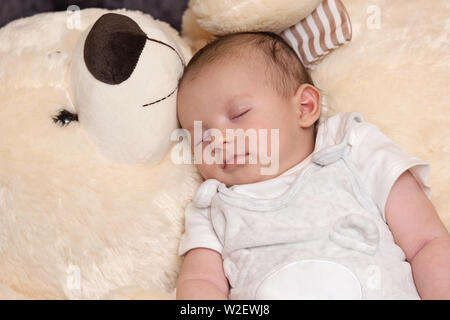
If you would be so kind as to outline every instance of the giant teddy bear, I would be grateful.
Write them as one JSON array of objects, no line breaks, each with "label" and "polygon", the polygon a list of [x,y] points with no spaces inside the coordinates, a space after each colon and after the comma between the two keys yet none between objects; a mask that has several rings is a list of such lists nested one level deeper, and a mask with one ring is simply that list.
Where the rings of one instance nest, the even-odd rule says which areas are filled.
[{"label": "giant teddy bear", "polygon": [[175,164],[171,156],[171,135],[178,125],[176,115],[176,87],[184,66],[190,57],[190,50],[172,28],[139,12],[90,9],[79,12],[43,14],[13,22],[0,31],[0,298],[53,299],[135,298],[163,298],[172,295],[180,262],[177,252],[178,239],[183,230],[183,211],[201,180],[193,166]]},{"label": "giant teddy bear", "polygon": [[[170,159],[172,143],[168,139],[171,130],[175,128],[174,113],[176,82],[183,64],[190,56],[186,43],[195,51],[216,35],[237,31],[260,30],[280,32],[304,18],[318,6],[320,0],[259,0],[227,1],[191,0],[183,25],[184,42],[165,25],[137,12],[118,12],[132,18],[139,28],[130,21],[93,25],[106,12],[98,10],[82,10],[81,29],[68,30],[64,13],[49,14],[17,21],[0,30],[0,235],[0,296],[16,298],[160,298],[172,293],[180,261],[176,254],[179,238],[183,230],[183,208],[191,200],[200,180],[194,168],[188,165],[175,165]],[[388,135],[406,150],[431,163],[432,200],[446,225],[450,227],[448,192],[450,149],[446,138],[450,132],[449,84],[450,38],[450,6],[446,0],[426,1],[343,0],[351,19],[353,31],[353,40],[330,54],[312,70],[312,78],[326,98],[329,112],[358,111],[369,121],[376,123]],[[116,72],[102,72],[110,65],[83,57],[81,53],[102,51],[102,43],[109,43],[98,30],[106,25],[105,31],[123,24],[141,43],[129,50],[142,54],[136,66],[131,62]],[[104,59],[115,62],[113,57],[106,55]]]}]

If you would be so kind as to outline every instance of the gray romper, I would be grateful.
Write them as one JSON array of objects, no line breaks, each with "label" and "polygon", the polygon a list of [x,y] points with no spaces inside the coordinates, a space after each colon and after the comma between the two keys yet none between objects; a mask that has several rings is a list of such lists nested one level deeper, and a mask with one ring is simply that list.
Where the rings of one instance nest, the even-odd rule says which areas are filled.
[{"label": "gray romper", "polygon": [[[180,255],[195,247],[209,247],[222,254],[225,273],[230,283],[230,299],[419,299],[414,283],[410,265],[405,259],[405,254],[396,244],[379,208],[373,200],[367,189],[355,162],[350,156],[355,140],[362,141],[356,128],[365,122],[359,113],[346,113],[340,115],[339,123],[334,131],[325,125],[319,127],[317,143],[310,162],[291,184],[286,192],[273,199],[256,199],[233,191],[217,180],[211,179],[203,183],[187,213],[186,231],[180,246]],[[204,223],[204,233],[188,231],[191,217],[203,215],[209,221]],[[341,136],[335,144],[329,145],[320,142],[320,135],[331,133]],[[396,175],[414,166],[428,166],[418,159],[408,155],[409,162]],[[216,235],[216,242],[208,238],[207,232]],[[206,230],[206,223],[210,224],[210,232]],[[420,175],[415,171],[416,178]]]}]

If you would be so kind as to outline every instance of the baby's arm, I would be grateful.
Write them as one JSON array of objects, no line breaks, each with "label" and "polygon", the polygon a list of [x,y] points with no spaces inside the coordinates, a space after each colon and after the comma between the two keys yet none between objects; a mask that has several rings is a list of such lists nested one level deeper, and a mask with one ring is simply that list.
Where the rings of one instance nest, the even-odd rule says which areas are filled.
[{"label": "baby's arm", "polygon": [[411,173],[407,171],[398,178],[393,186],[387,200],[385,210],[386,220],[394,236],[396,242],[403,250],[412,267],[414,279],[418,292],[422,299],[450,299],[450,235],[440,220],[434,206],[424,193]]},{"label": "baby's arm", "polygon": [[228,281],[224,273],[222,257],[219,253],[213,250],[205,248],[196,248],[189,251],[185,256],[184,260],[177,283],[176,298],[182,300],[228,300],[229,286]]}]

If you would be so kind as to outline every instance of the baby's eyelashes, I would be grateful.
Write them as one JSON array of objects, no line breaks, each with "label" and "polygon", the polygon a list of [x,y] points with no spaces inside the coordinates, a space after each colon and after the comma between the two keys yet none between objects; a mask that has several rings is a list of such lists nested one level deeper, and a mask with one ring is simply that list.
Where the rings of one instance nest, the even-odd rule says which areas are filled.
[{"label": "baby's eyelashes", "polygon": [[[219,130],[212,128],[208,129],[202,128],[202,135],[201,137],[197,136],[195,136],[194,142],[194,146],[197,146],[205,142],[211,143],[211,142],[215,140],[216,136],[219,135],[220,137],[221,132],[214,132],[214,130]],[[234,121],[239,119],[243,117],[251,111],[253,109],[250,107],[241,107],[233,110],[228,114],[229,120]],[[221,144],[224,141],[214,141]]]},{"label": "baby's eyelashes", "polygon": [[239,112],[232,113],[231,117],[230,115],[230,120],[235,120],[240,118],[246,114],[251,110],[251,108],[247,108],[245,109],[237,111]]}]

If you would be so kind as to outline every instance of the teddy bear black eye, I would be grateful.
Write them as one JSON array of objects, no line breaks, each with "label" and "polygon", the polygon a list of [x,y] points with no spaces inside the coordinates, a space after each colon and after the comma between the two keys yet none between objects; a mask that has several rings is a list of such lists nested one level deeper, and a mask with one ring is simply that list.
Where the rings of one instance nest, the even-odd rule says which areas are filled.
[{"label": "teddy bear black eye", "polygon": [[58,124],[62,126],[66,126],[70,124],[70,123],[74,121],[78,121],[78,115],[70,112],[66,110],[61,110],[58,115],[52,118],[54,122],[54,123]]}]

